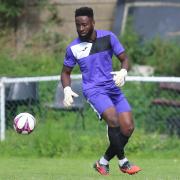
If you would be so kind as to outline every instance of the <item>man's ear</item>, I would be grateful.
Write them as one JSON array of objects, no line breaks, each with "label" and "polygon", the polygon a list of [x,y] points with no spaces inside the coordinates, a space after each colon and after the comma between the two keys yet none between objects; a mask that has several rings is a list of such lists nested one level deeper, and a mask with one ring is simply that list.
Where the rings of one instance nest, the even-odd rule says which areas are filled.
[{"label": "man's ear", "polygon": [[92,20],[93,26],[95,26],[95,20],[94,19]]}]

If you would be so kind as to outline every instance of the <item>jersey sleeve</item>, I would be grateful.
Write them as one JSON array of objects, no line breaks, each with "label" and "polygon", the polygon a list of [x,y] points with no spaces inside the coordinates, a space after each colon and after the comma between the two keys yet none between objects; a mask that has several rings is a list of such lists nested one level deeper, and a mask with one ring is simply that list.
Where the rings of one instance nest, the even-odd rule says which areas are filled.
[{"label": "jersey sleeve", "polygon": [[66,53],[64,59],[64,65],[70,67],[74,67],[76,64],[76,60],[72,53],[71,49],[68,47],[66,49]]},{"label": "jersey sleeve", "polygon": [[123,46],[120,42],[116,35],[112,33],[111,34],[111,46],[115,55],[117,56],[126,50],[124,48]]}]

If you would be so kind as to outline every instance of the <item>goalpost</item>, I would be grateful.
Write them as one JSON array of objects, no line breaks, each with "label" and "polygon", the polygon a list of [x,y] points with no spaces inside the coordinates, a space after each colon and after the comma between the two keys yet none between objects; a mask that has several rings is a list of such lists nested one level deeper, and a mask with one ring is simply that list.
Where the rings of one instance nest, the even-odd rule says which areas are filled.
[{"label": "goalpost", "polygon": [[[5,86],[8,84],[10,84],[24,82],[40,82],[45,81],[43,82],[54,81],[58,81],[60,80],[60,76],[43,76],[39,77],[28,77],[14,78],[2,77],[0,80],[0,141],[6,140],[5,139],[5,132],[6,128],[5,123],[6,125],[5,108],[5,90],[6,92]],[[133,76],[128,76],[126,79],[126,81],[133,82],[173,82],[180,83],[180,77],[151,77]],[[79,79],[80,79],[83,77],[79,74],[75,75],[71,75],[72,80]]]}]

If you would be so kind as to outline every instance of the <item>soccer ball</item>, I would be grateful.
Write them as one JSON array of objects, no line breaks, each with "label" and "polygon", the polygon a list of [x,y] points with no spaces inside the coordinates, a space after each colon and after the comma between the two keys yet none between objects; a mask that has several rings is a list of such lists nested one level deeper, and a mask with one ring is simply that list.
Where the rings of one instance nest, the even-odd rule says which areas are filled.
[{"label": "soccer ball", "polygon": [[36,124],[36,120],[33,115],[29,114],[31,113],[23,112],[25,113],[21,113],[17,115],[14,119],[13,124],[13,126],[16,132],[20,134],[30,134],[34,129]]}]

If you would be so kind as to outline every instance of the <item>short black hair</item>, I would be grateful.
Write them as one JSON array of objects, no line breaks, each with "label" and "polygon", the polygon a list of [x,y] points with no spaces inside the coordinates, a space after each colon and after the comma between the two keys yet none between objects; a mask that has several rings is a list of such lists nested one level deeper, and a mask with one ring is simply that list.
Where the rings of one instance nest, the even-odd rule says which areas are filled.
[{"label": "short black hair", "polygon": [[80,16],[87,16],[93,18],[94,16],[93,9],[89,7],[81,7],[77,9],[76,9],[75,13],[75,17]]}]

